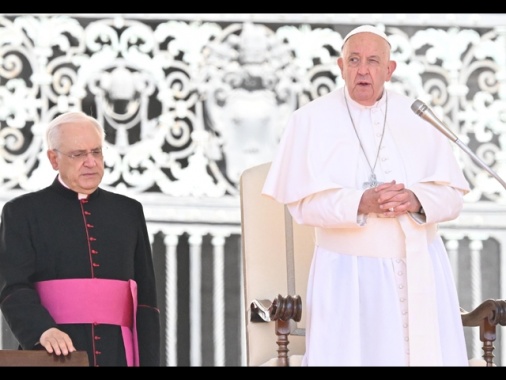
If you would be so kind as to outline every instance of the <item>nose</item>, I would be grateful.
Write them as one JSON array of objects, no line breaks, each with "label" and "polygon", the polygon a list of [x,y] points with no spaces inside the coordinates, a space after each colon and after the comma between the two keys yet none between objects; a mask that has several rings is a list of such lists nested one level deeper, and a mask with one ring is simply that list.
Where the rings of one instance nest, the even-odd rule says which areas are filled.
[{"label": "nose", "polygon": [[358,69],[357,71],[361,74],[366,74],[368,71],[368,66],[366,62],[361,61],[358,65]]},{"label": "nose", "polygon": [[97,164],[97,159],[94,157],[93,152],[87,152],[84,160],[84,164],[85,164],[88,166],[93,166]]}]

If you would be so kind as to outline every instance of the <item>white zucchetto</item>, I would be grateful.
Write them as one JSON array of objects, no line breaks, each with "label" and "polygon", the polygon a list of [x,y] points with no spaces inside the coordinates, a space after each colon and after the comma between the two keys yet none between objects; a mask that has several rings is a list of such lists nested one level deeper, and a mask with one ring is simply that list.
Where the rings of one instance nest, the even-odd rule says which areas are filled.
[{"label": "white zucchetto", "polygon": [[347,40],[352,36],[356,34],[367,32],[375,34],[383,38],[390,46],[390,43],[387,36],[383,31],[376,27],[371,25],[363,25],[354,29],[347,34],[343,40],[341,48],[341,50]]}]

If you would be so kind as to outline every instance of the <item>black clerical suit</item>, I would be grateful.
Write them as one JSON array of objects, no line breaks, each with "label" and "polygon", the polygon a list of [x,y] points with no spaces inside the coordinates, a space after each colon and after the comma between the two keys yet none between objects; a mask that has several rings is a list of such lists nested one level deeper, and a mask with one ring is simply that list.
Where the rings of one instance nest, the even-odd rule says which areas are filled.
[{"label": "black clerical suit", "polygon": [[56,177],[51,185],[41,190],[22,195],[4,204],[0,226],[0,309],[22,349],[32,349],[43,348],[37,343],[43,331],[56,326],[70,335],[76,349],[88,351],[91,366],[125,366],[126,362],[121,327],[108,324],[57,324],[47,310],[41,304],[33,285],[37,281],[76,278],[95,278],[127,281],[132,279],[137,283],[138,303],[136,318],[141,366],[160,366],[160,318],[157,306],[156,288],[151,249],[142,205],[134,199],[99,188],[86,199],[79,201],[77,193],[63,186]]}]

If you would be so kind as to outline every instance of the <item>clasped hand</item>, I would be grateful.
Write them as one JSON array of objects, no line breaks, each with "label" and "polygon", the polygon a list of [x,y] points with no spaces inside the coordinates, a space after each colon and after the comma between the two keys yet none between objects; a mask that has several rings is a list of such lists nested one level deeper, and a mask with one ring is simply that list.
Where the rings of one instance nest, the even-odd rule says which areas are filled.
[{"label": "clasped hand", "polygon": [[411,190],[405,188],[404,184],[398,183],[394,180],[387,183],[383,183],[373,188],[365,190],[359,205],[359,214],[366,214],[373,213],[382,214],[387,217],[392,217],[409,212],[415,212],[420,209],[421,205],[416,196]]}]

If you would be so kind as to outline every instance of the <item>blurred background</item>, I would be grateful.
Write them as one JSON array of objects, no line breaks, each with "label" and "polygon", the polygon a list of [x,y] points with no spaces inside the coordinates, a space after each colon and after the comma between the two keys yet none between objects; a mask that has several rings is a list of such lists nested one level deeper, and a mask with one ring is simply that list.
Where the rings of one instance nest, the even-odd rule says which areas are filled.
[{"label": "blurred background", "polygon": [[[131,196],[143,202],[153,246],[163,327],[162,348],[163,366],[244,366],[244,302],[243,298],[239,182],[243,170],[271,160],[290,112],[343,84],[336,61],[344,35],[360,24],[371,24],[383,29],[389,37],[397,69],[388,87],[422,100],[481,159],[504,179],[506,172],[506,14],[133,14],[99,14],[0,14],[0,209],[11,197],[49,185],[56,174],[47,163],[43,135],[47,123],[61,112],[78,109],[96,117],[106,127],[106,139],[104,188]],[[462,307],[469,310],[488,298],[505,298],[506,190],[455,144],[455,153],[472,187],[460,219],[440,226],[452,262]],[[17,343],[1,318],[0,349],[17,348]],[[482,355],[478,333],[466,331],[470,358]],[[500,365],[506,352],[500,335],[496,345],[496,363]],[[273,357],[277,349],[273,335]]]}]

